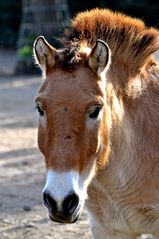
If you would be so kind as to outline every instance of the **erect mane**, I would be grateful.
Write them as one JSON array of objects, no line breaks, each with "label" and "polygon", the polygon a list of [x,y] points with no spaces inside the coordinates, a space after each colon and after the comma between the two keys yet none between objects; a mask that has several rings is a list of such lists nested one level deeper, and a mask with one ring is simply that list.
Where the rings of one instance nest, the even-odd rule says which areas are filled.
[{"label": "erect mane", "polygon": [[127,64],[136,70],[143,66],[151,54],[156,51],[159,47],[159,38],[157,39],[159,32],[155,29],[146,27],[144,23],[140,20],[132,18],[120,13],[113,12],[109,10],[105,9],[96,9],[80,13],[79,13],[71,23],[68,29],[66,29],[64,42],[68,49],[71,49],[71,45],[76,45],[79,49],[83,44],[91,48],[95,43],[97,39],[101,39],[105,41],[109,46],[112,52],[112,61],[118,61]]}]

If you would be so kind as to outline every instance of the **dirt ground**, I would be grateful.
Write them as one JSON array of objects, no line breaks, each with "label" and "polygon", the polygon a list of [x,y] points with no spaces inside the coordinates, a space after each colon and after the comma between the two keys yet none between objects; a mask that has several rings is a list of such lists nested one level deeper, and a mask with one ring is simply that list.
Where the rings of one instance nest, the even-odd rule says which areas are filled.
[{"label": "dirt ground", "polygon": [[37,128],[37,115],[35,110],[34,99],[36,91],[40,83],[40,79],[37,77],[10,77],[6,78],[1,76],[0,79],[0,239],[37,239],[41,238],[48,239],[73,239],[77,238],[82,239],[86,239],[90,238],[90,235],[86,218],[86,212],[83,213],[79,221],[75,224],[63,225],[51,222],[48,218],[47,212],[42,204],[41,197],[41,191],[44,185],[45,179],[45,167],[43,159],[37,148],[36,138]]}]

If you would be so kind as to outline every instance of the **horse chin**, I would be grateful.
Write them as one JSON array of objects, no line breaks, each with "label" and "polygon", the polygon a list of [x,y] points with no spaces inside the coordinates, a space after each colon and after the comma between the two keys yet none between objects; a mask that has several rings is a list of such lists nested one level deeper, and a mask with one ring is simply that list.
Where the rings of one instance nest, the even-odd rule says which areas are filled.
[{"label": "horse chin", "polygon": [[54,216],[53,214],[49,213],[49,218],[54,222],[61,223],[65,224],[63,223],[68,224],[75,223],[78,219],[80,215],[80,213],[78,213],[78,214],[66,217],[62,216]]}]

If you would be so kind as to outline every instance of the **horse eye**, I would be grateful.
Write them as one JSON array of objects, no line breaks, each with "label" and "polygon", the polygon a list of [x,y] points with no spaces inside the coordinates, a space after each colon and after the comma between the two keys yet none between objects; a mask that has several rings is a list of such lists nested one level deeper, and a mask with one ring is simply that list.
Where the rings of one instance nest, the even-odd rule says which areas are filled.
[{"label": "horse eye", "polygon": [[36,107],[38,111],[40,116],[43,116],[44,115],[44,111],[41,109],[39,105],[36,106]]},{"label": "horse eye", "polygon": [[94,111],[93,112],[89,114],[89,118],[95,119],[96,118],[97,118],[101,109],[101,107],[96,107]]}]

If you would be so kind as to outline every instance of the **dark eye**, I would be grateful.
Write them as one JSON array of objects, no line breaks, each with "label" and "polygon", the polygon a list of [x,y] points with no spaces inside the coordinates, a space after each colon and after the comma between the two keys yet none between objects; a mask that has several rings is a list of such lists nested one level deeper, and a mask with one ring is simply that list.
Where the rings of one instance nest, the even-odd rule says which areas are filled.
[{"label": "dark eye", "polygon": [[44,112],[38,104],[36,107],[38,111],[40,116],[43,116],[44,114]]},{"label": "dark eye", "polygon": [[94,119],[97,118],[101,109],[101,107],[96,107],[93,112],[92,111],[89,115],[89,119],[90,118]]}]

